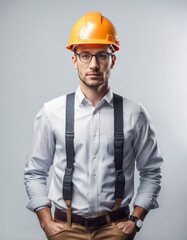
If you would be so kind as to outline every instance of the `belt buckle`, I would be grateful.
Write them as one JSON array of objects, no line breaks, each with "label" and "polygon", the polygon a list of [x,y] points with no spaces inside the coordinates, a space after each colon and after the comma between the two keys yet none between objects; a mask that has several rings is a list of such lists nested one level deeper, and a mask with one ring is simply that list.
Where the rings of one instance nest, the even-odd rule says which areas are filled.
[{"label": "belt buckle", "polygon": [[92,226],[93,218],[85,218],[85,227],[87,228],[91,226]]}]

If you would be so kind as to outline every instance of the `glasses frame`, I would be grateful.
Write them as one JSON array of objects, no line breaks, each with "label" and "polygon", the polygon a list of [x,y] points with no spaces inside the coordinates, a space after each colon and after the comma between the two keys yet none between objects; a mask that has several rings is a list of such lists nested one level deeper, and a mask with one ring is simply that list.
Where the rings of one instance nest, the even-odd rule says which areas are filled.
[{"label": "glasses frame", "polygon": [[[114,56],[114,54],[112,53],[107,52],[103,51],[100,52],[96,54],[92,54],[88,52],[76,53],[74,53],[75,57],[76,55],[79,56],[79,60],[83,63],[90,63],[92,60],[93,56],[95,56],[97,62],[101,63],[103,63],[98,60],[98,55],[104,53],[108,55],[109,56]],[[83,62],[80,57],[81,54],[89,54],[91,57],[90,61],[86,62]],[[109,57],[108,58],[109,60]]]}]

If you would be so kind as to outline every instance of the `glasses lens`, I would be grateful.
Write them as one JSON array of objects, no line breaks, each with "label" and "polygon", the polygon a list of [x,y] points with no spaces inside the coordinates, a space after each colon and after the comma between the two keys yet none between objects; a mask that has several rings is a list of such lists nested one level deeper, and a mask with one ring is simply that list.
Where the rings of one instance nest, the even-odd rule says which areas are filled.
[{"label": "glasses lens", "polygon": [[107,62],[109,58],[109,55],[107,53],[101,52],[103,53],[98,53],[97,56],[98,61],[101,62]]},{"label": "glasses lens", "polygon": [[80,56],[80,60],[85,63],[87,63],[91,61],[92,55],[88,53],[81,53]]}]

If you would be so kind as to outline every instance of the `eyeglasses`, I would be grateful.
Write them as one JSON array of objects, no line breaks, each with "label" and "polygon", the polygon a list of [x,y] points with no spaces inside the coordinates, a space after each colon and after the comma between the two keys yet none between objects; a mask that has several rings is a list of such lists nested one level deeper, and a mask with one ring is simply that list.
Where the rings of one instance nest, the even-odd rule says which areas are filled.
[{"label": "eyeglasses", "polygon": [[78,55],[81,62],[86,63],[90,63],[92,59],[93,56],[95,56],[97,61],[100,63],[107,63],[109,59],[110,58],[108,57],[113,55],[113,53],[104,52],[100,52],[94,55],[94,54],[89,53],[85,52],[86,53],[82,52],[84,53],[75,53],[75,55]]}]

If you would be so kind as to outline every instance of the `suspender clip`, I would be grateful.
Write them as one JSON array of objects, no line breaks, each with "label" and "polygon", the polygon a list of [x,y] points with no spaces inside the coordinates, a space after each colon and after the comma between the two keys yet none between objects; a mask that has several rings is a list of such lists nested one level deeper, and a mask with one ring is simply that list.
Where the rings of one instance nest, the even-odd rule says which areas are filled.
[{"label": "suspender clip", "polygon": [[73,169],[69,168],[66,168],[65,171],[65,175],[70,176],[72,176],[73,173]]},{"label": "suspender clip", "polygon": [[70,138],[74,138],[74,132],[67,132],[66,130],[65,135],[65,136]]},{"label": "suspender clip", "polygon": [[114,140],[117,141],[123,141],[124,139],[124,134],[122,133],[117,133],[116,135],[115,133]]},{"label": "suspender clip", "polygon": [[121,133],[117,134],[115,134],[114,137],[114,145],[116,149],[122,149],[123,147],[124,138],[124,134],[123,133],[119,134]]},{"label": "suspender clip", "polygon": [[72,179],[73,169],[72,169],[66,168],[68,169],[65,169],[64,181],[63,184],[64,188],[69,190],[71,193]]}]

